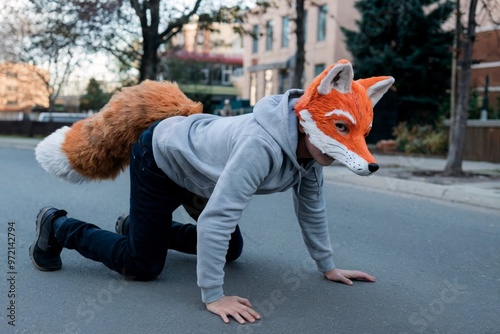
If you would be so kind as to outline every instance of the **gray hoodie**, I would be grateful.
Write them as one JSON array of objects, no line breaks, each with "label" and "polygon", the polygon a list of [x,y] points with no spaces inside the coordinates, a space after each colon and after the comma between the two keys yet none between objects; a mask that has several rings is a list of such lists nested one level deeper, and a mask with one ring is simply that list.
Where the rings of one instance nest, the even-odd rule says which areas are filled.
[{"label": "gray hoodie", "polygon": [[319,271],[325,272],[334,268],[333,253],[330,242],[326,212],[322,189],[323,181],[322,167],[313,161],[302,167],[297,160],[296,151],[298,140],[298,120],[293,111],[293,105],[302,94],[303,90],[289,90],[285,94],[266,97],[257,103],[253,113],[234,117],[222,117],[204,114],[171,117],[159,123],[155,129],[153,137],[153,152],[157,164],[169,178],[182,187],[209,200],[197,223],[197,270],[198,284],[201,289],[203,303],[209,303],[224,297],[223,286],[225,258],[231,233],[239,222],[242,214],[254,194],[267,194],[285,191],[293,186],[293,201],[305,244]]}]

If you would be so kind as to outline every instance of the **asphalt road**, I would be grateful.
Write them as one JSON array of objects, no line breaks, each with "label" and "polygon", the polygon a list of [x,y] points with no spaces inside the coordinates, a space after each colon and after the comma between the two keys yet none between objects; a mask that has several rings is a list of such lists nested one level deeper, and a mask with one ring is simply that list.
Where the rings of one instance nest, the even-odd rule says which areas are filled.
[{"label": "asphalt road", "polygon": [[[36,270],[29,259],[28,250],[35,233],[35,216],[41,207],[51,205],[65,209],[73,216],[112,230],[117,216],[128,209],[128,179],[126,173],[114,181],[77,185],[68,184],[49,175],[38,166],[31,150],[0,149],[0,310],[0,333],[319,333],[500,333],[500,213],[457,206],[441,202],[331,183],[325,183],[332,237],[337,267],[364,270],[376,276],[377,283],[355,283],[352,287],[327,281],[317,272],[304,247],[298,225],[295,220],[289,193],[255,197],[245,212],[240,225],[245,239],[245,250],[237,262],[226,267],[225,292],[248,298],[264,317],[255,324],[242,326],[233,321],[227,325],[203,308],[196,282],[195,257],[173,252],[169,253],[165,270],[157,280],[150,282],[127,281],[98,263],[85,259],[73,251],[63,251],[63,270],[47,273]],[[187,214],[179,210],[176,218],[188,220]],[[16,245],[8,244],[15,237]]]}]

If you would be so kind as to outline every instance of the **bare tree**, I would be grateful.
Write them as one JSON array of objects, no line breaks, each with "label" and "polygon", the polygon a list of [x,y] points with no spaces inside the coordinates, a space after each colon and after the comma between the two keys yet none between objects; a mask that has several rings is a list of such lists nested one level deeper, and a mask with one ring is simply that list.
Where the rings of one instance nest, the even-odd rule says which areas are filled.
[{"label": "bare tree", "polygon": [[[456,32],[457,39],[457,44],[460,51],[460,72],[458,76],[456,102],[454,114],[450,128],[451,137],[447,160],[444,172],[445,175],[455,176],[459,176],[463,175],[462,164],[464,157],[466,139],[467,127],[468,109],[470,97],[471,77],[471,66],[473,59],[473,49],[476,36],[478,0],[470,0],[468,10],[466,26],[462,28],[460,17],[457,20],[457,26],[461,31]],[[496,1],[482,0],[482,9],[486,14],[491,16],[494,11],[499,9],[494,8]],[[490,17],[490,21],[497,23],[495,17]],[[459,10],[456,15],[461,15]]]},{"label": "bare tree", "polygon": [[473,47],[476,35],[476,21],[475,17],[478,0],[471,0],[469,7],[467,26],[463,37],[458,42],[462,51],[462,59],[460,62],[461,67],[460,74],[458,78],[458,90],[455,115],[451,130],[452,134],[445,171],[445,175],[459,176],[463,174],[462,168],[462,164],[465,148],[465,142],[467,126],[468,108],[470,93],[471,70]]},{"label": "bare tree", "polygon": [[45,11],[49,8],[55,9],[69,22],[73,22],[82,38],[86,38],[86,45],[93,51],[106,51],[113,55],[126,68],[136,68],[139,72],[139,81],[147,79],[156,79],[160,71],[161,66],[159,56],[160,51],[169,47],[170,42],[175,35],[182,31],[183,26],[188,23],[196,15],[201,29],[208,29],[211,22],[231,22],[235,20],[234,15],[230,15],[238,12],[244,6],[237,5],[232,7],[227,5],[227,1],[217,1],[201,0],[189,1],[133,0],[30,0],[39,11]]}]

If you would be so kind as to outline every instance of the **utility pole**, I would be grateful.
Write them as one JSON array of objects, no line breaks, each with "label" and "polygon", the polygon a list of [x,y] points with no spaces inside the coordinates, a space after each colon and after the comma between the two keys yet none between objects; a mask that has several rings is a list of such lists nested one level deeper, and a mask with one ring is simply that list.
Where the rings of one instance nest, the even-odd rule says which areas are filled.
[{"label": "utility pole", "polygon": [[484,94],[483,103],[481,111],[480,118],[482,120],[487,120],[488,118],[489,98],[489,75],[486,75],[485,82]]},{"label": "utility pole", "polygon": [[450,104],[450,121],[448,141],[450,147],[451,146],[452,140],[453,130],[455,122],[456,101],[457,93],[457,65],[459,54],[459,44],[461,33],[462,28],[461,21],[460,0],[456,0],[455,26],[455,30],[453,44],[451,68],[451,81]]}]

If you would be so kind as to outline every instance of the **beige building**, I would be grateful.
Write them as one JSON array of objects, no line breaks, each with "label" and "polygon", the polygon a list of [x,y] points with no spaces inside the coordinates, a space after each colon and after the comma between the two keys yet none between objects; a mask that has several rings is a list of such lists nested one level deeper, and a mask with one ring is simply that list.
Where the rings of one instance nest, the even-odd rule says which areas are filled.
[{"label": "beige building", "polygon": [[[258,100],[267,95],[282,93],[291,87],[296,47],[294,3],[290,7],[287,0],[280,0],[283,4],[277,8],[269,8],[264,15],[255,15],[249,19],[246,28],[253,32],[258,38],[249,35],[244,38],[244,49],[243,64],[245,71],[241,91],[242,99],[250,99],[250,104],[254,105]],[[331,64],[343,58],[350,59],[350,54],[345,47],[344,36],[340,28],[356,29],[355,20],[360,18],[358,11],[354,7],[354,0],[337,1],[333,0],[324,0],[311,5],[310,1],[305,1],[306,13],[304,18],[305,38],[305,65],[303,81],[304,88],[311,82],[313,78]]]},{"label": "beige building", "polygon": [[12,63],[2,63],[0,66],[0,117],[7,118],[16,113],[22,113],[27,114],[31,112],[32,108],[36,106],[46,108],[49,104],[49,93],[47,89],[46,83],[48,79],[48,73],[34,66],[28,64]]},{"label": "beige building", "polygon": [[211,24],[211,30],[200,30],[198,24],[196,17],[194,20],[189,23],[184,25],[181,33],[178,34],[173,37],[172,44],[188,53],[203,54],[214,54],[231,56],[232,57],[241,56],[243,52],[242,41],[241,36],[235,33],[231,24],[221,23],[215,22]]}]

